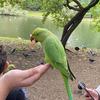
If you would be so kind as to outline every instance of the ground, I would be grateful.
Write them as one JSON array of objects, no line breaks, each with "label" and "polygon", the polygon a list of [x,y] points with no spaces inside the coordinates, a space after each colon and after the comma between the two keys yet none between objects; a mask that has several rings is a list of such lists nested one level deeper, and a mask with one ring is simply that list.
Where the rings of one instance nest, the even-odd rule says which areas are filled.
[{"label": "ground", "polygon": [[[84,91],[80,91],[77,87],[78,83],[78,81],[83,81],[86,85],[87,87],[96,88],[100,83],[100,53],[95,50],[94,50],[93,54],[91,54],[90,49],[81,49],[80,51],[76,51],[72,49],[70,49],[74,52],[67,52],[69,62],[70,66],[70,67],[72,71],[76,77],[76,80],[70,82],[72,88],[74,99],[75,100],[85,100],[84,95],[83,96]],[[26,88],[28,89],[29,100],[68,100],[66,90],[65,90],[63,81],[61,76],[59,72],[56,70],[49,69],[41,78],[41,79],[34,84],[30,87]],[[11,51],[15,48],[18,48],[14,45],[5,45],[5,48],[7,52],[8,56],[8,60],[14,64],[15,64],[16,68],[23,69],[27,69],[31,67],[34,67],[38,65],[43,62],[44,56],[43,52],[41,48],[31,49],[26,48],[26,49],[23,50],[17,49],[13,52]],[[93,59],[94,61],[92,62],[88,59]]]}]

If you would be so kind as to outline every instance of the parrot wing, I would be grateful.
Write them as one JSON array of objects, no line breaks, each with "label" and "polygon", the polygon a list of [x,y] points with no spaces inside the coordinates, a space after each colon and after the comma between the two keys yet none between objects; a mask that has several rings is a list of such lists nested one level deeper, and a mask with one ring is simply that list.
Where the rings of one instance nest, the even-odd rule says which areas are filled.
[{"label": "parrot wing", "polygon": [[58,38],[53,36],[49,36],[43,43],[42,45],[45,53],[47,57],[50,57],[48,58],[54,61],[57,62],[64,64],[66,63],[66,54],[62,45],[58,39]]},{"label": "parrot wing", "polygon": [[60,72],[67,77],[68,77],[68,73],[69,74],[67,65],[66,54],[63,47],[61,43],[56,36],[50,36],[43,42],[45,43],[42,43],[46,57],[47,60],[48,58],[48,63],[49,63],[54,67],[58,69],[59,69]]}]

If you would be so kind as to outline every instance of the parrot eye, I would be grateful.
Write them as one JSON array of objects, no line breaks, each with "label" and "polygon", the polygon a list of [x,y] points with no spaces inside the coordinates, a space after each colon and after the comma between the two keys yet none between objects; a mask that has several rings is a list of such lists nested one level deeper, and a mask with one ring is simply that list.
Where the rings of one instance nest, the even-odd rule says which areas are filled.
[{"label": "parrot eye", "polygon": [[35,35],[38,36],[40,34],[38,33]]},{"label": "parrot eye", "polygon": [[37,39],[36,42],[38,42]]}]

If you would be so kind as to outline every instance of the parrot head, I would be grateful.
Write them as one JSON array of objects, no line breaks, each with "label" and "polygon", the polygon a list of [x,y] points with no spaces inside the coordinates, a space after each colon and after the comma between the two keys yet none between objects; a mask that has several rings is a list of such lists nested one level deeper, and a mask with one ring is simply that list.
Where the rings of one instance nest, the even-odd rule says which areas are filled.
[{"label": "parrot head", "polygon": [[42,42],[46,39],[44,38],[47,38],[47,35],[48,37],[51,32],[46,29],[42,28],[36,28],[36,30],[35,28],[30,36],[30,39],[34,45],[35,42]]}]

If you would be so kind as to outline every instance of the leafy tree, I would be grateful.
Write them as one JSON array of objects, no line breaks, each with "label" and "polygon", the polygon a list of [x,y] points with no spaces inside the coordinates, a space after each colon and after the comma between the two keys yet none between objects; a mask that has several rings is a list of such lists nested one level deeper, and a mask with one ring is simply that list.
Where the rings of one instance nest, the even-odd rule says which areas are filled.
[{"label": "leafy tree", "polygon": [[95,31],[99,31],[100,33],[100,2],[94,7],[95,8],[91,10],[93,21],[93,25],[94,23],[93,28],[95,25],[96,30],[95,28]]},{"label": "leafy tree", "polygon": [[23,2],[23,6],[25,9],[32,10],[40,10],[41,4],[42,3],[38,3],[42,0],[26,0]]},{"label": "leafy tree", "polygon": [[41,3],[38,3],[42,0],[0,0],[0,6],[2,7],[6,5],[4,4],[8,5],[11,4],[9,5],[15,6],[16,4],[23,8],[23,9],[34,10],[39,10],[41,5]]},{"label": "leafy tree", "polygon": [[67,41],[71,34],[80,23],[84,17],[87,12],[99,2],[99,0],[41,0],[40,4],[41,2],[42,4],[42,9],[44,12],[44,16],[43,21],[45,21],[49,14],[53,17],[53,21],[59,25],[63,27],[64,27],[63,30],[63,32],[61,40],[64,47],[65,47]]},{"label": "leafy tree", "polygon": [[0,0],[0,6],[2,7],[6,4],[11,4],[12,6],[17,5],[15,4],[22,5],[24,1],[25,0]]}]

